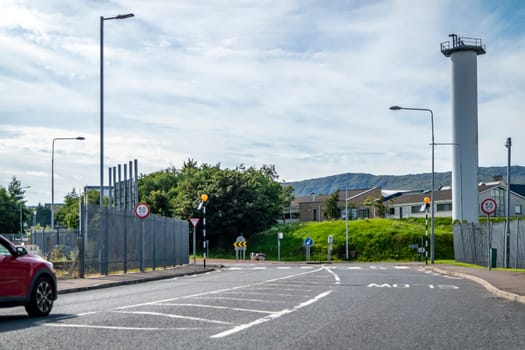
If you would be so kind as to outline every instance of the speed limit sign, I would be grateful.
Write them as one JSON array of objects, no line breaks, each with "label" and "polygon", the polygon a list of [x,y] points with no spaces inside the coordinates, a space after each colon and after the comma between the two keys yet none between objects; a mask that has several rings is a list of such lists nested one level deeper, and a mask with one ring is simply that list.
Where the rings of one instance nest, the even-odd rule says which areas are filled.
[{"label": "speed limit sign", "polygon": [[497,204],[495,200],[491,198],[486,198],[488,199],[483,200],[481,204],[481,208],[482,212],[486,214],[486,215],[490,215],[494,213],[495,212],[497,208]]},{"label": "speed limit sign", "polygon": [[136,205],[134,209],[135,213],[136,216],[141,219],[144,219],[148,217],[150,213],[150,208],[148,204],[141,202]]}]

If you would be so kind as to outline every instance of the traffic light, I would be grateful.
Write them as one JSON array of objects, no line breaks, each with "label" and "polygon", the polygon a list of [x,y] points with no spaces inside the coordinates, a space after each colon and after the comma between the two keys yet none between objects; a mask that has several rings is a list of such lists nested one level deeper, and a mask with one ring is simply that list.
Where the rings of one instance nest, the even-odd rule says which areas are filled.
[{"label": "traffic light", "polygon": [[430,206],[430,201],[431,201],[429,197],[425,197],[424,200],[425,205],[425,209],[428,210]]}]

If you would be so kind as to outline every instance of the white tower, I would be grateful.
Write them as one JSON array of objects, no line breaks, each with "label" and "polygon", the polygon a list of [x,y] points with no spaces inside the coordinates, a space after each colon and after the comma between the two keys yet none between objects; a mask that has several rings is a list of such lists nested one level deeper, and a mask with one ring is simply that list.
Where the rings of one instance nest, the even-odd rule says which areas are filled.
[{"label": "white tower", "polygon": [[478,133],[477,68],[477,55],[486,54],[485,47],[482,43],[481,39],[460,37],[455,34],[449,34],[453,41],[441,42],[441,51],[446,57],[450,57],[452,62],[452,129],[453,157],[452,180],[453,206],[453,220],[459,220],[474,223],[479,223],[478,163]]}]

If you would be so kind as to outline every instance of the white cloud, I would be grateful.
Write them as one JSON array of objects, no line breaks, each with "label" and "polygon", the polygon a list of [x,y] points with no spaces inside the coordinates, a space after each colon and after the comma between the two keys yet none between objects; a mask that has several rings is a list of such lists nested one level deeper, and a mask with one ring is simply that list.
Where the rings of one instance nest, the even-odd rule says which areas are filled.
[{"label": "white cloud", "polygon": [[[290,181],[348,172],[395,174],[427,172],[430,168],[430,121],[427,114],[403,111],[395,112],[387,110],[392,104],[428,108],[434,110],[436,142],[451,142],[450,61],[441,54],[439,45],[452,33],[483,38],[488,54],[478,57],[480,166],[505,165],[504,140],[512,136],[515,151],[523,148],[519,136],[524,100],[525,73],[521,70],[525,44],[521,16],[525,6],[510,2],[496,5],[490,1],[318,1],[314,0],[208,1],[113,0],[107,2],[52,0],[44,2],[26,1],[3,1],[0,5],[0,45],[4,53],[0,66],[0,155],[2,162],[0,185],[6,186],[13,175],[32,188],[25,193],[31,203],[50,201],[50,150],[53,137],[86,136],[85,142],[63,142],[57,150],[56,198],[61,198],[74,187],[99,184],[99,17],[134,12],[134,19],[104,21],[105,103],[105,162],[107,166],[139,159],[139,170],[145,173],[173,166],[180,167],[185,159],[225,166],[275,164],[281,178]],[[451,170],[451,148],[443,146],[436,151],[436,170]],[[525,164],[524,152],[514,152],[513,164]]]}]

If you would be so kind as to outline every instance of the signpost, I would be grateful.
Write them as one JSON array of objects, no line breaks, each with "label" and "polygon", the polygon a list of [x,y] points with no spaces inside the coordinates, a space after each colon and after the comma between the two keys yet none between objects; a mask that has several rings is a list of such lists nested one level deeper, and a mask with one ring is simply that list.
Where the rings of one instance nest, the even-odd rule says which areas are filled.
[{"label": "signpost", "polygon": [[278,261],[280,261],[280,240],[283,239],[283,234],[282,232],[278,232],[277,236],[278,244]]},{"label": "signpost", "polygon": [[242,236],[242,232],[241,235],[236,238],[236,240],[233,245],[236,253],[236,260],[240,260],[240,257],[242,251],[242,260],[245,260],[245,254],[247,246],[247,244],[246,239]]},{"label": "signpost", "polygon": [[307,262],[310,261],[310,250],[313,245],[313,241],[312,238],[308,237],[304,240],[303,244],[306,249],[306,260]]},{"label": "signpost", "polygon": [[200,220],[200,218],[190,218],[189,220],[191,223],[193,227],[193,252],[194,266],[196,263],[196,228]]},{"label": "signpost", "polygon": [[[148,204],[143,202],[139,202],[134,208],[134,212],[137,218],[142,219],[146,219],[149,216],[150,212],[150,208]],[[144,255],[144,222],[145,221],[141,220],[140,241],[141,239],[140,260],[140,272],[144,272],[145,268]]]},{"label": "signpost", "polygon": [[134,211],[136,216],[141,219],[144,219],[148,217],[150,213],[150,209],[149,205],[143,202],[139,203],[135,206]]},{"label": "signpost", "polygon": [[203,268],[206,268],[206,259],[207,253],[208,243],[206,239],[206,203],[208,200],[208,195],[204,193],[200,197],[201,201],[199,204],[197,209],[200,210],[202,209],[203,213]]},{"label": "signpost", "polygon": [[331,255],[333,248],[333,235],[329,235],[328,238],[328,248],[327,259],[330,264],[331,261]]},{"label": "signpost", "polygon": [[428,262],[428,216],[429,208],[431,200],[429,197],[425,197],[424,199],[425,215],[425,224],[426,228],[425,235],[425,248],[424,246],[425,252],[425,263],[427,266]]},{"label": "signpost", "polygon": [[481,204],[481,211],[487,215],[487,228],[488,250],[488,267],[490,271],[494,262],[492,252],[492,235],[491,228],[490,215],[496,212],[497,204],[495,200],[491,198],[486,198],[488,199],[483,200]]}]

